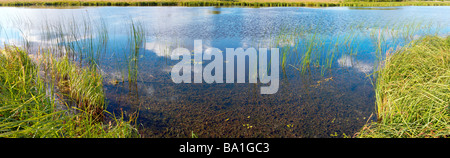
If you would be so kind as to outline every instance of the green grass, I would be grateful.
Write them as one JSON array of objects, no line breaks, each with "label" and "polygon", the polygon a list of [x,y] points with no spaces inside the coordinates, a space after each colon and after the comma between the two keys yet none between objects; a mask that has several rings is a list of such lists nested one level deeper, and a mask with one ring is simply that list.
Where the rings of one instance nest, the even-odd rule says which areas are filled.
[{"label": "green grass", "polygon": [[293,29],[286,29],[282,28],[279,32],[273,34],[271,33],[265,36],[273,41],[269,46],[270,47],[280,48],[280,65],[284,73],[292,68],[291,70],[299,71],[303,75],[307,72],[309,72],[313,69],[319,68],[322,76],[324,76],[326,72],[332,68],[334,62],[339,56],[346,55],[350,55],[352,56],[357,55],[361,43],[356,39],[363,35],[362,31],[365,30],[358,26],[349,26],[346,30],[351,33],[336,32],[331,34],[326,30],[321,30],[318,28],[300,26]]},{"label": "green grass", "polygon": [[69,96],[69,98],[73,99],[76,104],[77,108],[84,111],[94,118],[91,118],[96,121],[103,121],[103,111],[105,108],[105,98],[103,90],[103,78],[101,74],[97,72],[96,66],[91,66],[80,69],[75,63],[69,62],[71,61],[67,58],[68,57],[53,61],[52,70],[52,75],[55,76],[58,84],[58,89]]},{"label": "green grass", "polygon": [[353,2],[348,1],[340,3],[339,2],[339,6],[354,7],[386,7],[405,6],[449,6],[450,4],[448,1],[443,2],[427,1],[428,2],[420,1],[415,1],[395,2],[369,2],[357,1]]},{"label": "green grass", "polygon": [[411,46],[405,47],[391,56],[388,54],[384,62],[384,67],[376,73],[376,97],[377,121],[364,126],[357,136],[358,137],[399,138],[444,137],[450,136],[450,58],[450,37],[442,38],[434,36],[427,36],[420,40],[413,41]]},{"label": "green grass", "polygon": [[[45,82],[42,73],[40,73],[43,57],[36,62],[31,59],[26,52],[16,47],[6,46],[0,53],[0,137],[21,137],[44,138],[111,137],[133,137],[138,136],[135,127],[128,122],[123,121],[123,116],[119,118],[112,117],[109,122],[99,121],[96,109],[91,107],[104,107],[104,96],[101,86],[101,76],[97,74],[95,68],[80,68],[66,60],[57,61],[52,59],[46,61],[52,61],[48,67],[52,67],[56,73],[51,73],[59,75],[59,82],[66,82],[69,88],[66,96],[71,100],[75,100],[75,103],[82,106],[70,106],[63,95],[67,93],[57,93]],[[101,109],[101,111],[114,116],[108,112]]]},{"label": "green grass", "polygon": [[138,23],[131,21],[130,27],[129,31],[128,44],[130,50],[124,52],[124,56],[127,60],[125,61],[127,62],[128,78],[129,83],[133,83],[135,84],[137,83],[138,71],[138,66],[140,55],[141,48],[145,46],[145,30],[142,24],[138,22]]}]

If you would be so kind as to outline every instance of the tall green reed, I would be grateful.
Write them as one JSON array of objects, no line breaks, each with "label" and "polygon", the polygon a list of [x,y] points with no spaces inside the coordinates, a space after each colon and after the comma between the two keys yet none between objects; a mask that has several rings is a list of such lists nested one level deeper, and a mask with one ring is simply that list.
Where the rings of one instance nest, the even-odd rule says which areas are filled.
[{"label": "tall green reed", "polygon": [[[67,103],[64,97],[55,98],[59,95],[53,91],[49,94],[47,89],[49,88],[44,81],[45,76],[40,75],[41,66],[47,66],[51,67],[56,71],[61,71],[58,76],[59,79],[68,79],[69,85],[76,83],[84,88],[95,87],[92,83],[84,84],[86,79],[94,74],[81,75],[92,70],[81,69],[75,70],[73,64],[68,64],[67,59],[60,61],[46,60],[53,55],[50,53],[42,53],[49,55],[46,57],[35,56],[34,62],[29,56],[27,52],[17,47],[5,45],[4,49],[0,51],[0,96],[0,133],[0,137],[25,137],[40,138],[55,137],[59,138],[74,137],[128,137],[137,136],[136,129],[128,122],[124,122],[123,118],[114,118],[113,122],[105,124],[92,118],[92,113],[86,108],[82,109],[78,109],[78,113],[69,112],[72,107],[63,108]],[[86,99],[94,99],[99,93],[88,90],[83,91],[81,95],[90,96]],[[83,79],[74,79],[79,75]],[[69,75],[76,72],[75,76]],[[71,98],[75,97],[70,95]]]},{"label": "tall green reed", "polygon": [[132,19],[131,22],[129,30],[129,36],[128,41],[129,47],[129,51],[124,53],[124,54],[126,58],[128,73],[128,81],[131,83],[137,83],[139,63],[140,53],[141,51],[145,50],[145,31],[143,26],[142,23],[136,22],[135,23]]},{"label": "tall green reed", "polygon": [[448,64],[450,60],[450,37],[444,38],[426,36],[412,42],[395,53],[387,56],[384,62],[384,67],[377,72],[376,89],[375,87],[376,97],[377,122],[373,122],[364,126],[357,135],[359,137],[405,138],[428,137],[446,137],[450,136],[449,124],[450,118],[448,105],[450,101],[449,84],[450,65]]},{"label": "tall green reed", "polygon": [[270,36],[274,42],[273,46],[280,48],[280,61],[282,69],[285,70],[289,65],[303,74],[313,68],[320,68],[321,74],[324,75],[325,71],[333,66],[333,63],[336,58],[343,55],[356,55],[360,46],[359,40],[353,40],[361,35],[361,29],[358,27],[353,27],[347,32],[329,33],[319,29],[320,28],[297,27],[293,29],[281,29],[276,36]]},{"label": "tall green reed", "polygon": [[82,64],[93,65],[98,65],[101,60],[98,60],[106,53],[108,46],[108,31],[106,22],[102,19],[95,21],[86,13],[78,18],[74,17],[52,21],[49,20],[45,21],[41,29],[43,37],[43,42],[47,43],[46,47],[57,56],[60,57],[67,55],[71,60],[75,60]]}]

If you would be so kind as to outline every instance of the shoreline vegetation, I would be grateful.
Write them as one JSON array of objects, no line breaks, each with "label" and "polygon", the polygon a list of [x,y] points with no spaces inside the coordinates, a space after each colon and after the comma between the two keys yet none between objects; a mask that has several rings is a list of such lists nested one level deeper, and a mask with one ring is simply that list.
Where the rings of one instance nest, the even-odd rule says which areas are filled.
[{"label": "shoreline vegetation", "polygon": [[[103,77],[101,71],[97,66],[99,56],[107,51],[108,35],[107,24],[101,21],[96,29],[89,27],[84,28],[79,26],[93,26],[88,16],[79,24],[68,21],[69,25],[58,24],[57,27],[43,26],[45,38],[57,37],[56,41],[61,41],[58,46],[53,49],[38,51],[29,54],[26,39],[22,48],[5,45],[0,50],[0,137],[64,138],[93,137],[139,137],[136,122],[139,112],[130,115],[128,121],[124,121],[124,114],[119,115],[113,114],[105,110],[106,105],[103,87]],[[420,28],[418,24],[411,24],[394,27],[373,29],[370,34],[377,47],[375,52],[381,62],[377,62],[384,66],[373,74],[376,99],[376,112],[377,122],[368,122],[354,137],[380,137],[384,138],[415,137],[450,137],[450,37],[427,36],[414,40],[414,33]],[[288,58],[300,59],[299,64],[291,67],[302,67],[301,71],[313,64],[331,67],[334,57],[334,48],[323,48],[321,43],[322,39],[314,33],[306,36],[297,52],[297,45],[293,50],[289,45],[280,51],[282,69],[286,66]],[[127,79],[129,83],[137,85],[139,56],[145,39],[145,30],[140,22],[129,21],[128,43],[118,55],[125,60],[124,67],[118,69],[122,74],[122,83]],[[339,42],[334,40],[337,49],[354,55],[359,51],[350,47],[357,34],[353,33]],[[300,42],[295,37],[300,33],[305,36],[307,32],[301,32],[297,30],[292,34],[282,32],[277,40],[276,44],[280,44],[286,41]],[[405,39],[409,44],[390,54],[391,48],[399,43],[398,41],[391,45],[387,44],[385,34],[399,40]],[[329,53],[326,61],[319,61],[321,52]],[[63,35],[65,28],[73,33],[71,37]],[[426,26],[429,31],[428,35],[432,35],[431,26]],[[386,59],[382,60],[383,53],[386,53]],[[101,37],[94,40],[94,36]]]},{"label": "shoreline vegetation", "polygon": [[427,36],[420,40],[413,41],[409,47],[407,46],[398,52],[391,55],[387,53],[383,68],[375,74],[376,80],[375,90],[376,98],[377,122],[367,123],[356,136],[364,138],[436,138],[450,137],[450,40],[450,36],[445,37]]},{"label": "shoreline vegetation", "polygon": [[436,1],[407,1],[385,0],[312,0],[81,0],[83,1],[75,0],[4,0],[0,0],[0,6],[185,6],[189,7],[206,6],[229,7],[235,6],[246,7],[382,7],[405,6],[450,6],[450,1],[446,0]]},{"label": "shoreline vegetation", "polygon": [[[139,137],[137,130],[131,123],[132,119],[126,122],[121,118],[110,118],[109,124],[103,121],[104,114],[115,115],[104,110],[104,93],[102,87],[102,76],[94,66],[86,67],[81,67],[71,61],[66,57],[56,59],[50,54],[38,54],[34,59],[28,53],[17,47],[11,46],[5,46],[0,52],[0,103],[7,106],[0,107],[0,137],[38,137],[42,138],[53,137],[63,138],[84,137]],[[368,123],[354,136],[360,138],[399,138],[444,137],[450,137],[450,37],[426,36],[413,42],[392,54],[386,53],[386,58],[383,62],[383,68],[374,74],[376,81],[375,85],[377,121]],[[48,90],[49,85],[54,83],[59,91]],[[42,70],[49,73],[44,76]]]},{"label": "shoreline vegetation", "polygon": [[[102,76],[95,67],[81,67],[65,58],[57,60],[50,54],[41,54],[32,59],[27,52],[18,47],[5,45],[0,52],[0,102],[2,106],[0,108],[0,137],[25,138],[87,138],[110,137],[114,138],[139,137],[135,128],[131,123],[132,119],[129,121],[123,121],[123,113],[121,118],[116,118],[115,115],[104,110],[106,105],[102,84]],[[104,120],[104,114],[109,114],[108,122]]]}]

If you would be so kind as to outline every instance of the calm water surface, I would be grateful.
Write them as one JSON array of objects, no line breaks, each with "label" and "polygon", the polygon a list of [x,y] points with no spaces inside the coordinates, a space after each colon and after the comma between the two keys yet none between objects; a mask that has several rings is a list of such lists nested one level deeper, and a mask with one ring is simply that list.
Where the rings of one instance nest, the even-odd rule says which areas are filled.
[{"label": "calm water surface", "polygon": [[[45,47],[60,48],[72,44],[75,51],[83,52],[94,51],[99,52],[93,56],[98,64],[104,77],[104,87],[108,103],[108,110],[118,114],[122,113],[126,116],[139,110],[138,126],[143,137],[191,137],[193,132],[200,137],[312,137],[351,136],[367,122],[376,121],[376,116],[369,117],[375,112],[375,96],[370,76],[377,64],[377,39],[382,39],[382,56],[390,47],[395,48],[430,32],[444,36],[450,34],[450,7],[428,7],[364,8],[350,8],[346,7],[318,8],[287,7],[279,8],[227,8],[205,7],[99,7],[67,8],[26,8],[0,7],[0,42],[24,46],[32,50]],[[193,50],[193,44],[196,39],[202,40],[203,48],[218,48],[224,52],[226,48],[275,47],[280,48],[280,52],[287,52],[286,63],[280,70],[280,88],[276,94],[268,95],[260,95],[261,84],[240,83],[230,84],[174,84],[170,77],[171,67],[179,61],[170,61],[171,50],[178,47],[183,47]],[[145,37],[134,58],[130,58],[133,47],[130,46],[131,22],[143,30]],[[129,68],[137,71],[136,82],[128,82]],[[313,52],[312,59],[306,68],[302,65],[308,51]],[[408,39],[394,32],[410,32]],[[77,56],[76,60],[88,59],[89,55]],[[106,41],[102,45],[99,41]],[[313,49],[307,49],[312,45]]]}]

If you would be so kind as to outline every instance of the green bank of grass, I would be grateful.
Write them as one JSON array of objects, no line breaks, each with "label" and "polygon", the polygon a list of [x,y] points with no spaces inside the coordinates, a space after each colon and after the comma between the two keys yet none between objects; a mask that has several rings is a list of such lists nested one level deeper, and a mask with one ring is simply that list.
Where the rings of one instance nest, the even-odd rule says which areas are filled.
[{"label": "green bank of grass", "polygon": [[275,1],[269,0],[254,1],[222,0],[165,0],[144,0],[140,1],[130,0],[109,0],[96,1],[94,0],[83,1],[67,0],[41,0],[31,1],[27,0],[21,1],[10,1],[6,0],[4,1],[0,1],[0,6],[193,6],[191,7],[200,6],[231,6],[254,7],[345,7],[382,7],[405,6],[450,6],[450,2],[446,0],[447,1],[380,1],[376,0],[372,1],[351,0],[335,1],[314,1],[316,0],[308,1],[297,1],[283,0]]},{"label": "green bank of grass", "polygon": [[446,137],[450,136],[450,54],[450,35],[446,38],[434,37],[429,36],[415,42],[409,47],[386,58],[384,68],[377,73],[376,89],[376,95],[377,115],[378,121],[364,126],[357,137],[399,138],[436,137]]},{"label": "green bank of grass", "polygon": [[[6,46],[0,52],[0,137],[22,137],[45,138],[112,137],[131,137],[138,136],[136,130],[129,122],[125,122],[122,118],[112,118],[108,123],[101,121],[103,117],[103,112],[109,113],[103,110],[104,104],[104,95],[101,89],[101,75],[98,74],[96,69],[90,68],[80,68],[66,60],[62,59],[59,62],[52,59],[45,60],[45,64],[38,62],[44,60],[43,56],[36,62],[31,59],[26,52],[16,47]],[[41,68],[44,69],[52,68],[51,76],[57,80],[59,89],[67,88],[66,92],[60,93],[56,93],[44,80],[44,75],[40,74]],[[67,100],[71,100],[78,106],[70,106]]]},{"label": "green bank of grass", "polygon": [[96,66],[91,66],[80,69],[75,63],[71,62],[67,57],[63,57],[63,58],[59,60],[55,60],[52,58],[50,58],[51,62],[47,63],[51,68],[52,77],[53,75],[56,80],[57,86],[60,91],[68,96],[68,98],[72,99],[77,108],[83,111],[89,115],[93,121],[103,121],[103,112],[106,106],[105,102],[105,98],[103,90],[103,83],[102,85],[103,78],[101,74],[97,72]]}]

